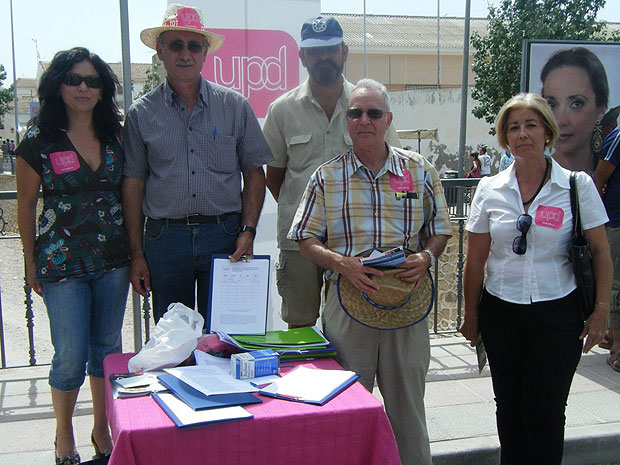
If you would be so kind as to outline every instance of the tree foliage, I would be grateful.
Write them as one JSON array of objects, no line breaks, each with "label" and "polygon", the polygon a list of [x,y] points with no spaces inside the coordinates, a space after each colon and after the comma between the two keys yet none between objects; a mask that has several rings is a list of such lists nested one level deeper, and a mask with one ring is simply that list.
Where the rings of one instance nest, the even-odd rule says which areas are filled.
[{"label": "tree foliage", "polygon": [[478,118],[483,118],[491,124],[502,105],[511,97],[520,91],[522,45],[523,39],[590,40],[604,41],[613,39],[606,31],[606,23],[596,21],[596,16],[607,0],[502,0],[497,7],[489,6],[489,18],[488,33],[484,38],[475,32],[471,38],[471,44],[475,48],[472,69],[476,75],[475,84],[472,95],[480,104],[473,109],[473,114]]},{"label": "tree foliage", "polygon": [[0,127],[4,127],[4,116],[7,112],[11,110],[11,103],[13,100],[13,84],[8,88],[3,88],[2,84],[6,78],[6,72],[4,66],[0,63]]},{"label": "tree foliage", "polygon": [[144,95],[149,92],[156,87],[163,81],[162,76],[160,73],[161,63],[153,63],[151,67],[146,70],[146,79],[143,87],[141,91],[139,96]]}]

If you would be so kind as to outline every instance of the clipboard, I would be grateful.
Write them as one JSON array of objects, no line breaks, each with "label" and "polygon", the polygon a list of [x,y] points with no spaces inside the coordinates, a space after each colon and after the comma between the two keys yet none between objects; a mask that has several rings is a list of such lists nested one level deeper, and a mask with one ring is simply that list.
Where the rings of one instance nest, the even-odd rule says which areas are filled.
[{"label": "clipboard", "polygon": [[267,319],[270,273],[270,255],[255,255],[250,259],[243,259],[236,262],[231,262],[228,255],[220,254],[213,254],[211,264],[211,276],[208,314],[209,318],[208,327],[211,332],[220,331],[230,334],[255,335],[265,335],[267,327]]}]

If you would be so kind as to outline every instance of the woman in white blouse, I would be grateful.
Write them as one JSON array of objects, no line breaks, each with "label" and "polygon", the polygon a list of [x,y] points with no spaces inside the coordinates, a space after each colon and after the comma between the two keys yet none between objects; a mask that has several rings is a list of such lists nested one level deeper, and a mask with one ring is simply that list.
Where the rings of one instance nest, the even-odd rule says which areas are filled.
[{"label": "woman in white blouse", "polygon": [[569,191],[569,172],[544,154],[545,149],[552,147],[558,136],[558,126],[546,101],[536,94],[519,94],[508,101],[499,112],[495,124],[499,144],[513,154],[515,161],[509,168],[492,177],[482,178],[475,193],[467,225],[468,246],[464,277],[465,313],[461,333],[474,345],[480,333],[488,355],[497,407],[496,418],[501,447],[501,464],[560,464],[562,459],[566,402],[574,374],[582,352],[586,353],[604,337],[609,308],[612,267],[604,226],[607,220],[605,209],[592,181],[585,173],[579,171],[577,179],[583,227],[591,248],[596,282],[596,306],[591,317],[585,322],[581,319],[575,294],[576,284],[568,254],[572,225]]}]

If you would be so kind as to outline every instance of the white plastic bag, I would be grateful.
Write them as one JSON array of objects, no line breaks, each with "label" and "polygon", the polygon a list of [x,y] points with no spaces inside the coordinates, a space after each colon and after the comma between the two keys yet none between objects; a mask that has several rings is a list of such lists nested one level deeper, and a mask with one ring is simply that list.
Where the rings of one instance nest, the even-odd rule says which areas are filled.
[{"label": "white plastic bag", "polygon": [[197,312],[180,303],[169,304],[168,310],[158,322],[150,339],[137,355],[131,358],[128,363],[129,372],[158,370],[163,368],[174,367],[188,358],[197,345],[197,340],[202,334],[204,318]]}]

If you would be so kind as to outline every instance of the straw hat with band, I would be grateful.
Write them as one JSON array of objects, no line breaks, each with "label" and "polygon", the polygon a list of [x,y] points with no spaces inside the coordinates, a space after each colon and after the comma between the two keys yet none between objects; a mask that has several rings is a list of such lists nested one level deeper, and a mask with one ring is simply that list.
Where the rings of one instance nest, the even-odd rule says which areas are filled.
[{"label": "straw hat with band", "polygon": [[[368,327],[379,329],[398,329],[416,324],[424,320],[431,311],[434,299],[434,287],[431,274],[428,270],[415,292],[413,290],[414,284],[404,282],[394,276],[405,270],[394,268],[378,268],[383,272],[383,276],[369,276],[382,287],[377,292],[370,294],[359,291],[344,275],[339,275],[337,283],[338,297],[343,310],[352,318]],[[390,248],[369,249],[357,255],[359,257],[368,257],[373,250],[385,251]],[[414,253],[410,250],[405,250],[407,255]]]},{"label": "straw hat with band", "polygon": [[167,7],[163,17],[162,26],[145,29],[141,32],[140,37],[143,43],[152,49],[156,49],[157,39],[162,32],[171,31],[185,31],[197,33],[205,37],[209,44],[208,53],[213,53],[223,45],[224,41],[224,36],[208,31],[204,26],[202,13],[200,8],[192,6],[186,6],[178,4],[172,4]]}]

